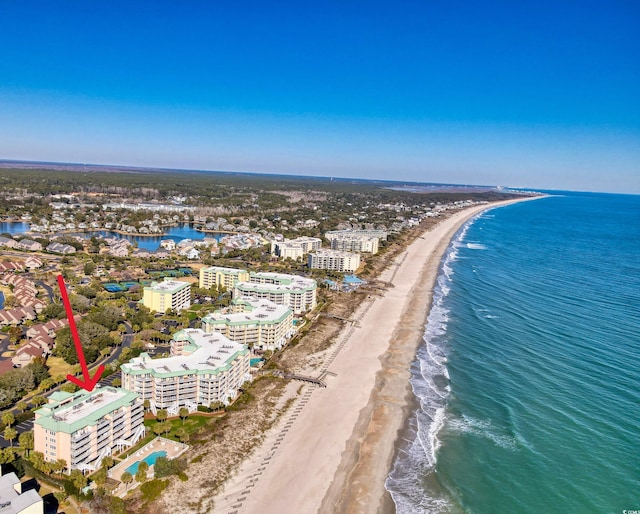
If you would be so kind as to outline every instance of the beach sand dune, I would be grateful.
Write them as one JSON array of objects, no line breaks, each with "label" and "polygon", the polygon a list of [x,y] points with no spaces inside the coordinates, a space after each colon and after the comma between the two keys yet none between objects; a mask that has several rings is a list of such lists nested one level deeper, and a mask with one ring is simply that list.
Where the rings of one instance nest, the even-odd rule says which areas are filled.
[{"label": "beach sand dune", "polygon": [[392,284],[382,297],[369,297],[352,316],[359,322],[347,325],[328,355],[326,389],[306,384],[302,393],[296,395],[299,384],[291,384],[289,393],[298,398],[291,412],[273,429],[259,449],[248,459],[215,500],[216,512],[258,513],[357,513],[394,512],[393,502],[383,486],[394,456],[395,442],[407,416],[410,401],[409,368],[421,341],[440,262],[452,237],[466,220],[488,208],[510,202],[477,206],[454,214],[417,238],[379,278]]}]

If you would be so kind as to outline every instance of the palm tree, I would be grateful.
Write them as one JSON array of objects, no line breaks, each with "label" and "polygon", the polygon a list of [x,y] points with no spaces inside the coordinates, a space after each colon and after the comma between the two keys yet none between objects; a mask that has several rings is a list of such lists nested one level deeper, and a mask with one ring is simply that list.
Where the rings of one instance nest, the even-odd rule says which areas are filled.
[{"label": "palm tree", "polygon": [[6,427],[10,427],[15,421],[15,417],[11,412],[7,412],[3,414],[2,415],[2,422]]},{"label": "palm tree", "polygon": [[29,450],[32,450],[34,447],[34,434],[31,430],[27,432],[24,432],[19,435],[18,439],[20,448],[25,452],[26,457],[30,456],[29,455]]},{"label": "palm tree", "polygon": [[4,431],[3,435],[4,439],[10,442],[11,446],[12,449],[13,446],[13,440],[17,435],[17,430],[9,426],[7,426]]},{"label": "palm tree", "polygon": [[185,407],[181,407],[179,410],[179,416],[182,420],[182,424],[184,425],[185,418],[186,419],[189,415],[189,410]]},{"label": "palm tree", "polygon": [[125,484],[126,490],[128,489],[128,485],[132,482],[133,478],[133,477],[130,472],[126,471],[121,475],[120,481]]}]

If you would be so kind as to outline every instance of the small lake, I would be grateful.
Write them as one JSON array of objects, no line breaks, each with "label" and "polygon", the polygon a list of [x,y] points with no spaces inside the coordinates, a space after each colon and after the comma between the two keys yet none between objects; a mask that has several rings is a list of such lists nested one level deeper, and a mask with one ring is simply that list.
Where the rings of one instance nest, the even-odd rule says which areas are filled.
[{"label": "small lake", "polygon": [[17,234],[21,234],[28,231],[30,227],[29,223],[21,222],[0,222],[0,234],[2,233]]},{"label": "small lake", "polygon": [[[137,247],[150,251],[154,251],[160,247],[160,241],[164,239],[172,239],[177,242],[187,239],[198,240],[202,240],[206,236],[219,240],[225,235],[199,232],[191,224],[182,224],[165,228],[165,235],[161,236],[148,236],[126,235],[106,230],[73,233],[84,238],[89,238],[93,235],[100,235],[104,237],[114,237],[127,240],[133,243],[137,243]],[[22,222],[6,222],[0,224],[0,233],[6,232],[13,235],[17,234],[21,234],[29,230],[29,224]]]}]

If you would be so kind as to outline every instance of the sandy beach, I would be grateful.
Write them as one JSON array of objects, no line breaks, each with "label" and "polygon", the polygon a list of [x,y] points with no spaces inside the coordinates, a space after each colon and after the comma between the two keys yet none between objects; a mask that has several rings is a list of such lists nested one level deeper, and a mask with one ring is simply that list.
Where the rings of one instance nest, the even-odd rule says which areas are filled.
[{"label": "sandy beach", "polygon": [[[452,237],[465,221],[486,209],[512,202],[511,201],[473,207],[453,214],[415,240],[378,279],[392,283],[382,297],[373,296],[364,301],[346,325],[338,340],[323,356],[326,388],[292,381],[286,394],[296,400],[290,410],[267,435],[262,445],[248,458],[215,499],[215,513],[355,513],[394,512],[394,504],[383,486],[393,459],[396,440],[408,414],[410,397],[409,369],[424,332],[424,327],[440,262]],[[308,370],[310,375],[317,376],[320,372]]]}]

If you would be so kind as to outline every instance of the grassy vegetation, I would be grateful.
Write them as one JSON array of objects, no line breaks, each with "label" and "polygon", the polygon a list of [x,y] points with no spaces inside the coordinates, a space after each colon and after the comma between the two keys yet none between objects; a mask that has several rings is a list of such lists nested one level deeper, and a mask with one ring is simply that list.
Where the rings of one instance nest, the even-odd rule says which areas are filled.
[{"label": "grassy vegetation", "polygon": [[49,356],[47,359],[47,365],[49,368],[49,372],[52,377],[61,376],[65,376],[65,378],[67,374],[72,374],[75,370],[75,366],[71,365],[64,361],[61,357]]}]

